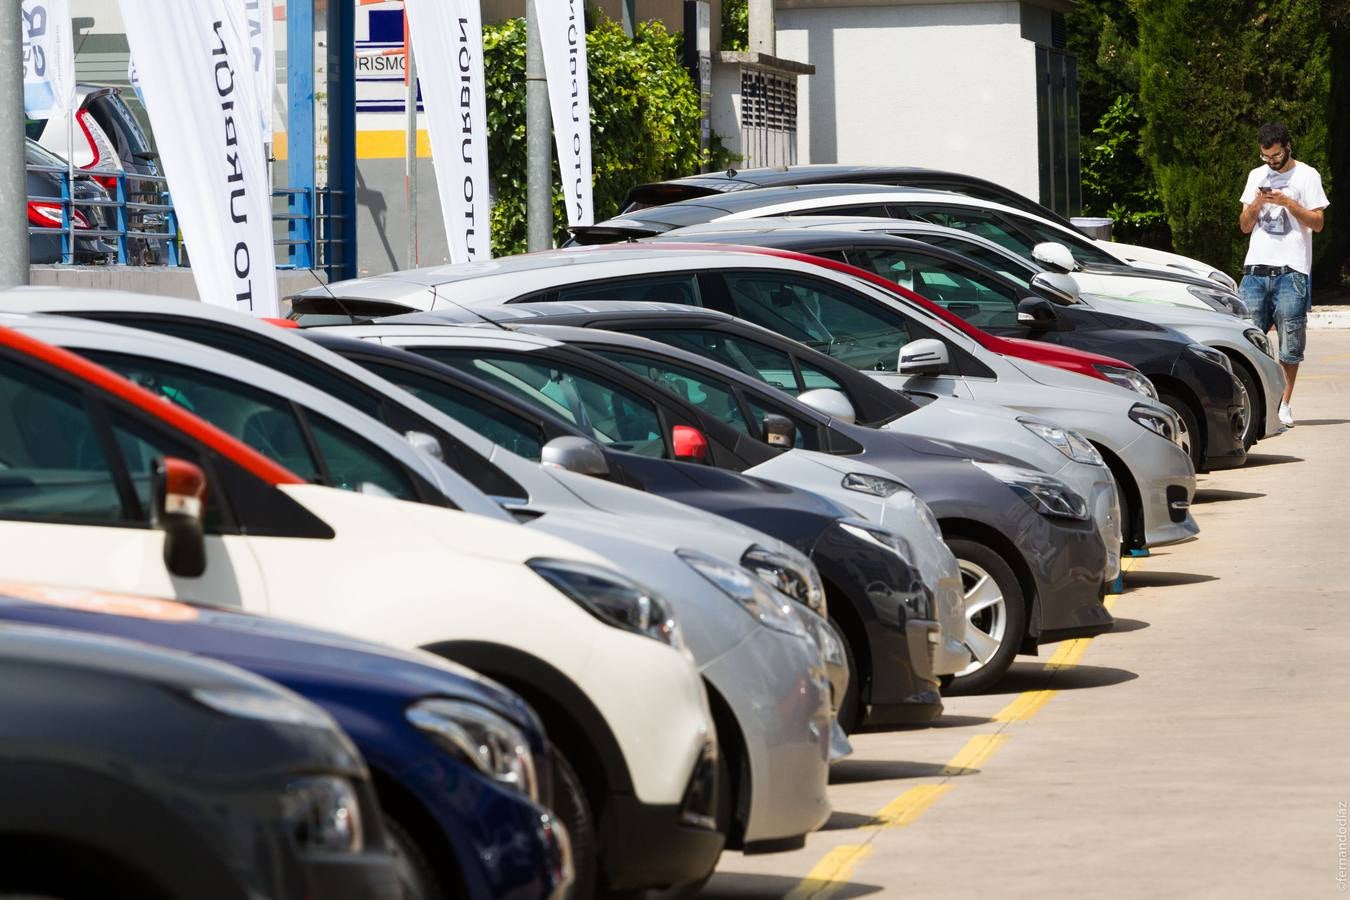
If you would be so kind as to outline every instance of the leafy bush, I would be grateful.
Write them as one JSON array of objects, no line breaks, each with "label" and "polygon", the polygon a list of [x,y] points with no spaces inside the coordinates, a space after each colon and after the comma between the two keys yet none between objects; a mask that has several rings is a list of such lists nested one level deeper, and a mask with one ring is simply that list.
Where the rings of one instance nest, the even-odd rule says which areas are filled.
[{"label": "leafy bush", "polygon": [[[681,38],[656,21],[637,24],[634,38],[629,39],[619,24],[596,14],[586,37],[590,80],[591,124],[595,214],[597,221],[615,215],[628,189],[637,184],[697,172],[709,162],[708,154],[700,149],[700,111],[698,89],[681,62]],[[483,28],[489,153],[495,192],[491,217],[494,256],[522,252],[527,248],[526,197],[527,184],[525,60],[526,30],[523,18]],[[555,240],[561,242],[567,235],[563,197],[555,158],[553,199]]]},{"label": "leafy bush", "polygon": [[1109,217],[1115,221],[1114,238],[1123,242],[1166,249],[1171,247],[1171,237],[1159,194],[1140,154],[1140,127],[1142,122],[1133,94],[1120,94],[1105,112],[1090,137],[1083,142],[1082,186],[1085,215]]},{"label": "leafy bush", "polygon": [[748,49],[748,0],[723,0],[721,18],[721,49],[731,51],[742,51]]}]

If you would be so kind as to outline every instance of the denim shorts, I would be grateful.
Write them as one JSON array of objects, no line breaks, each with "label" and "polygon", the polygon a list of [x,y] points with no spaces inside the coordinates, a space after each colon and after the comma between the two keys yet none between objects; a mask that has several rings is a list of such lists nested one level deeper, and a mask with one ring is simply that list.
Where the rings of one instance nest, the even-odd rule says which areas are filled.
[{"label": "denim shorts", "polygon": [[1278,276],[1245,275],[1239,286],[1239,295],[1251,312],[1255,327],[1265,334],[1274,325],[1278,332],[1280,362],[1287,364],[1295,364],[1303,362],[1306,339],[1306,327],[1309,304],[1308,276],[1298,272],[1289,272]]}]

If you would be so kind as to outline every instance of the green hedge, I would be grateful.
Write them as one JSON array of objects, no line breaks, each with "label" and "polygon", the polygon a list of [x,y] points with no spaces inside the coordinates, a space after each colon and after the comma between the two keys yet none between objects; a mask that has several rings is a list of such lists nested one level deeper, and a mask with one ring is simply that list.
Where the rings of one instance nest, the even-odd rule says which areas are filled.
[{"label": "green hedge", "polygon": [[[639,24],[631,40],[618,23],[597,14],[586,38],[590,83],[595,214],[597,221],[613,216],[628,189],[634,185],[697,172],[711,161],[700,148],[700,111],[698,90],[681,63],[681,38],[656,21]],[[512,19],[500,25],[483,28],[489,152],[494,190],[492,221],[494,256],[522,252],[526,249],[526,181],[527,177],[525,61],[526,35],[524,19]],[[555,159],[553,203],[555,240],[561,242],[567,235],[562,193]]]}]

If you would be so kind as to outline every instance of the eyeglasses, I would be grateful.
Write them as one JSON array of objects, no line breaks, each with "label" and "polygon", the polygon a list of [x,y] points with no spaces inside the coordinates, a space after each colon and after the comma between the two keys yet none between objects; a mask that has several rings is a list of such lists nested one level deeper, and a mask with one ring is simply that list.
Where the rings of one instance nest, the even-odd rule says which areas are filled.
[{"label": "eyeglasses", "polygon": [[1281,160],[1287,157],[1288,153],[1286,150],[1281,150],[1278,154],[1268,155],[1264,153],[1260,154],[1261,159],[1268,163],[1273,163]]}]

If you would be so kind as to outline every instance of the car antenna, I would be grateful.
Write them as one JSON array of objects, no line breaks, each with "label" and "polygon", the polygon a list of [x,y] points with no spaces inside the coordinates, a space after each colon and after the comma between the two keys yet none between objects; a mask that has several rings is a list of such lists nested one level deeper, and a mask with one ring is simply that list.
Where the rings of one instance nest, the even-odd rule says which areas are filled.
[{"label": "car antenna", "polygon": [[[323,289],[330,299],[334,301],[340,309],[343,315],[346,315],[350,319],[352,324],[358,324],[357,318],[351,311],[346,302],[336,295],[328,284],[318,277],[317,271],[312,268],[306,269],[311,275],[319,286]],[[368,318],[363,321],[369,322]]]},{"label": "car antenna", "polygon": [[[502,323],[486,316],[480,312],[457,302],[446,297],[446,302],[478,318],[483,322],[494,326],[503,331],[512,331],[507,327]],[[431,287],[434,301],[439,301],[440,299],[437,287],[434,283]]]}]

